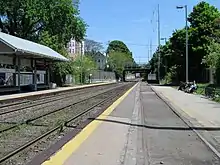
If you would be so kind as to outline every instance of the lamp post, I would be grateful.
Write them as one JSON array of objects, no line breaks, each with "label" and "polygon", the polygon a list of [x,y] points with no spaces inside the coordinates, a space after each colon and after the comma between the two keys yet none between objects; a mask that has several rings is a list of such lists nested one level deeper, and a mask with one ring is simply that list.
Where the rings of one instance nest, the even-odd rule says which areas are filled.
[{"label": "lamp post", "polygon": [[90,72],[89,77],[89,83],[93,82],[92,81],[92,74]]},{"label": "lamp post", "polygon": [[158,79],[160,85],[160,39],[161,41],[160,32],[160,7],[158,3],[158,21],[157,19],[158,25]]},{"label": "lamp post", "polygon": [[187,5],[183,5],[185,6],[178,6],[175,8],[180,9],[185,9],[185,16],[186,28],[185,26],[186,32],[186,82],[188,82],[188,19],[187,21],[188,14],[187,9]]}]

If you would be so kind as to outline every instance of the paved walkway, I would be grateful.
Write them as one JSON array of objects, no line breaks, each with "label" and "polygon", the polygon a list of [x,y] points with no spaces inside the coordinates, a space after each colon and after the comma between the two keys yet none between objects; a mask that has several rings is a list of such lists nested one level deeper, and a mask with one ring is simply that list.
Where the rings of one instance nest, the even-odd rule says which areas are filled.
[{"label": "paved walkway", "polygon": [[[130,90],[113,104],[97,118],[86,127],[73,139],[63,146],[61,150],[54,155],[50,160],[43,163],[42,165],[105,165],[121,165],[125,160],[129,160],[133,157],[129,157],[126,153],[133,154],[133,152],[127,151],[129,146],[128,135],[131,131],[130,124],[134,122],[139,122],[140,120],[133,120],[137,118],[138,112],[133,110],[135,109],[138,110],[134,103],[137,102],[139,92],[137,90],[134,86],[133,90]],[[128,163],[125,165],[130,165],[134,162],[132,160]]]},{"label": "paved walkway", "polygon": [[41,165],[155,165],[159,164],[172,165],[220,165],[220,160],[184,122],[177,116],[173,112],[151,89],[146,83],[139,83],[114,103],[98,117],[87,126],[74,138],[67,143],[55,154],[48,160]]},{"label": "paved walkway", "polygon": [[[207,127],[220,127],[220,104],[202,97],[203,96],[188,94],[177,90],[171,87],[153,86],[154,90],[168,99],[168,101],[174,104],[175,108],[177,108],[181,110],[185,113],[190,117],[197,120],[202,126]],[[194,124],[196,124],[195,121]]]},{"label": "paved walkway", "polygon": [[202,96],[189,94],[177,90],[171,87],[153,86],[152,87],[152,88],[158,95],[160,97],[172,107],[175,113],[177,113],[190,127],[194,129],[194,130],[197,134],[210,148],[213,152],[220,157],[220,104],[213,101],[209,100]]}]

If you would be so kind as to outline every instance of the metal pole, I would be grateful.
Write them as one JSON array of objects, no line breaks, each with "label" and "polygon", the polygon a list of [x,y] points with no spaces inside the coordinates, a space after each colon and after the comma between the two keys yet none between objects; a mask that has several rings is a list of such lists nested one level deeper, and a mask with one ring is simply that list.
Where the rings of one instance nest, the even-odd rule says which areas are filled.
[{"label": "metal pole", "polygon": [[160,84],[160,39],[161,41],[160,34],[160,12],[159,3],[158,6],[158,79]]},{"label": "metal pole", "polygon": [[[164,59],[165,59],[165,76],[167,73],[167,62],[166,55]],[[161,39],[165,41],[165,45],[166,45],[167,39],[166,37]]]},{"label": "metal pole", "polygon": [[152,57],[152,40],[150,40],[150,57]]},{"label": "metal pole", "polygon": [[150,46],[148,46],[148,64],[150,60]]},{"label": "metal pole", "polygon": [[185,5],[185,14],[186,28],[185,26],[186,30],[186,82],[188,82],[189,81],[188,76],[188,19],[187,21],[188,14],[187,9],[187,5]]}]

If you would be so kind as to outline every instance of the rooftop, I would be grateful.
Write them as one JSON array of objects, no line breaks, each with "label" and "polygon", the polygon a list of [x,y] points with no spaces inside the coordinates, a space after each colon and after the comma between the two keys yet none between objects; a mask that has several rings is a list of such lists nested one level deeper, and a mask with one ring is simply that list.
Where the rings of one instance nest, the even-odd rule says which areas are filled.
[{"label": "rooftop", "polygon": [[0,32],[0,42],[9,48],[11,48],[10,51],[5,52],[0,50],[0,56],[1,54],[12,53],[10,54],[15,53],[18,55],[26,54],[31,55],[37,58],[47,58],[60,61],[67,61],[69,60],[57,52],[46,46],[39,44],[20,38],[4,33]]}]

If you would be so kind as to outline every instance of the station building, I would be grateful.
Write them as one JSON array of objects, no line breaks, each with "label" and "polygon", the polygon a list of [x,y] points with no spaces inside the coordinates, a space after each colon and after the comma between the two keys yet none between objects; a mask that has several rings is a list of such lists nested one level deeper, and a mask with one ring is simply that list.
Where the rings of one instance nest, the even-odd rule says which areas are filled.
[{"label": "station building", "polygon": [[51,68],[51,64],[56,61],[68,61],[68,59],[63,56],[50,48],[36,43],[7,34],[0,32],[0,92],[16,91],[20,91],[28,86],[33,88],[33,90],[36,90],[44,88],[49,88],[50,80]]}]

